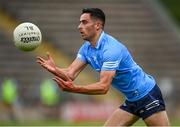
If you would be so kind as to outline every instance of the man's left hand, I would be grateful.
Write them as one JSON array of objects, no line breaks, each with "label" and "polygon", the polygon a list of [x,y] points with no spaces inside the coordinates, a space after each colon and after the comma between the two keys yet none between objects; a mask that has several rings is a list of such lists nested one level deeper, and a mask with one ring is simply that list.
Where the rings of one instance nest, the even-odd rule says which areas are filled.
[{"label": "man's left hand", "polygon": [[65,81],[59,77],[58,76],[54,76],[56,77],[52,79],[58,84],[59,88],[63,91],[73,92],[76,88],[73,84],[73,82],[71,81]]}]

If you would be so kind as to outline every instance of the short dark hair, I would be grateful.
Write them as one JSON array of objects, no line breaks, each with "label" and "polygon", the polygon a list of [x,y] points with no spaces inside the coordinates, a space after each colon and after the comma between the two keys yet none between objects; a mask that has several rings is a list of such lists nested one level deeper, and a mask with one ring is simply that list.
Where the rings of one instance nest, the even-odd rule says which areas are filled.
[{"label": "short dark hair", "polygon": [[82,10],[82,14],[86,13],[90,13],[91,16],[95,18],[100,20],[101,22],[102,20],[102,25],[104,29],[105,21],[105,15],[103,11],[101,9],[97,8],[85,8]]}]

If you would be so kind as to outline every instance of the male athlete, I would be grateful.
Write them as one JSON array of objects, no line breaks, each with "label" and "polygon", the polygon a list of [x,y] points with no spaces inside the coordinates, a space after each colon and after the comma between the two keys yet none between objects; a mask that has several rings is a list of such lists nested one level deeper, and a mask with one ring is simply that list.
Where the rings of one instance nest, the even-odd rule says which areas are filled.
[{"label": "male athlete", "polygon": [[[111,85],[124,94],[126,98],[125,102],[116,110],[114,112],[110,118],[106,121],[105,126],[120,126],[131,125],[136,122],[141,117],[148,126],[169,126],[169,121],[166,113],[165,106],[160,90],[155,81],[154,78],[144,72],[141,67],[136,64],[133,59],[126,47],[120,42],[108,34],[103,31],[105,23],[105,16],[104,12],[100,9],[96,8],[86,8],[88,9],[83,9],[80,18],[80,23],[78,27],[80,33],[82,38],[85,42],[84,43],[79,50],[77,57],[68,68],[63,69],[56,66],[50,54],[47,54],[49,58],[45,59],[37,56],[37,62],[43,67],[56,76],[53,78],[57,83],[60,88],[64,91],[75,93],[87,94],[91,95],[100,94],[106,94],[108,91]],[[87,64],[91,65],[93,69],[100,73],[100,78],[98,82],[86,85],[84,86],[76,85],[72,82],[84,68]]]}]

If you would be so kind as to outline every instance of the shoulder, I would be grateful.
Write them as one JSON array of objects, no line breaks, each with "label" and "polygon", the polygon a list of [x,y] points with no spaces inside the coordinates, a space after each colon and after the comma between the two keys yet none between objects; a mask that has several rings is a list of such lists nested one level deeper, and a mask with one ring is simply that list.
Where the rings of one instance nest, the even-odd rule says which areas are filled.
[{"label": "shoulder", "polygon": [[119,41],[110,35],[108,34],[104,35],[107,37],[105,37],[104,46],[102,52],[102,57],[105,61],[108,60],[118,60],[116,59],[120,60],[124,57],[128,56],[127,55],[128,50],[127,49],[125,45],[124,45]]},{"label": "shoulder", "polygon": [[119,53],[127,49],[125,45],[123,44],[121,44],[123,43],[112,36],[108,34],[105,34],[104,41],[105,39],[103,51],[104,52]]},{"label": "shoulder", "polygon": [[84,41],[82,45],[80,46],[86,48],[90,46],[90,43],[88,41]]},{"label": "shoulder", "polygon": [[118,40],[114,37],[106,33],[104,39],[105,37],[106,45],[106,46],[115,48],[115,49],[119,48],[117,49],[126,48],[126,47],[122,42]]},{"label": "shoulder", "polygon": [[82,51],[87,51],[87,50],[90,45],[90,43],[86,41],[81,45],[81,46],[79,50]]}]

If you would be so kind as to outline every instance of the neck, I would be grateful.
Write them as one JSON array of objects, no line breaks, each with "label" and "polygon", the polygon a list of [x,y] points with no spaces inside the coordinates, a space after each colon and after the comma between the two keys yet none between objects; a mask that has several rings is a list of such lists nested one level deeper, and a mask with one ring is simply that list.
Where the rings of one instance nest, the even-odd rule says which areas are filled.
[{"label": "neck", "polygon": [[102,32],[102,30],[101,30],[96,33],[98,34],[95,34],[94,39],[93,37],[91,41],[90,41],[92,46],[95,47],[96,47],[96,44]]}]

